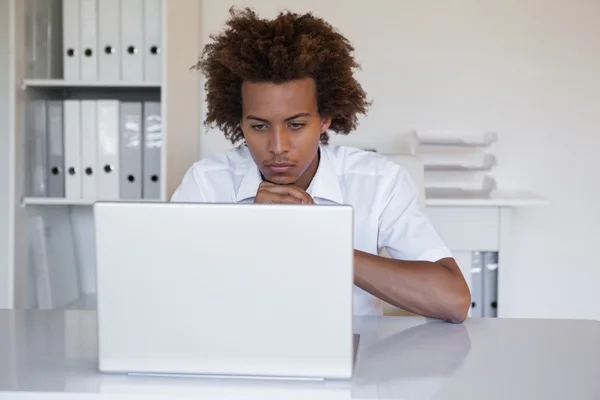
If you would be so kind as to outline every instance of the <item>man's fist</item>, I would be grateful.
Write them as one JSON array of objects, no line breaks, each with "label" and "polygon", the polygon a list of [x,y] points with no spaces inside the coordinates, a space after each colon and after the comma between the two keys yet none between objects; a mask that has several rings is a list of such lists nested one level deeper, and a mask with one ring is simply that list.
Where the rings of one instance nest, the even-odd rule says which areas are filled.
[{"label": "man's fist", "polygon": [[259,186],[254,202],[254,203],[273,204],[315,204],[315,203],[311,196],[305,191],[293,185],[278,185],[265,181],[263,181]]}]

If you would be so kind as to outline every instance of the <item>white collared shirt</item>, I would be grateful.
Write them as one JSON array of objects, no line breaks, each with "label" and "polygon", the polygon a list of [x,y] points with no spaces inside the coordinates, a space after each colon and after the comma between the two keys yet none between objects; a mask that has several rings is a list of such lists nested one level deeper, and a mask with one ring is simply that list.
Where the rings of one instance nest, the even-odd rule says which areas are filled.
[{"label": "white collared shirt", "polygon": [[[355,249],[377,255],[384,247],[393,259],[436,261],[442,258],[451,257],[451,253],[440,238],[419,204],[416,187],[408,173],[399,165],[379,154],[354,148],[329,144],[320,146],[321,157],[316,174],[307,190],[317,204],[343,204],[352,206],[354,215],[354,241]],[[226,203],[252,203],[262,179],[260,173],[246,146],[242,145],[223,153],[198,161],[189,168],[172,197],[171,202]],[[382,315],[381,300],[354,286],[354,314],[359,315]]]}]

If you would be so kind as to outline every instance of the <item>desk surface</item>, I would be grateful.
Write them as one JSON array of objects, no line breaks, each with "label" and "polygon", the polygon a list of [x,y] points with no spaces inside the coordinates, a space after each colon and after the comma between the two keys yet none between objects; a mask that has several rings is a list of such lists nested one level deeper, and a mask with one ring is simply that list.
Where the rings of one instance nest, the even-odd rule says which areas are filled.
[{"label": "desk surface", "polygon": [[483,319],[469,319],[464,324],[456,325],[414,317],[360,317],[355,320],[355,331],[361,335],[353,382],[295,382],[194,378],[156,378],[101,374],[96,371],[96,315],[94,311],[6,311],[0,311],[0,398],[68,398],[98,397],[114,399],[192,397],[206,399],[388,399],[600,399],[600,322],[571,320]]}]

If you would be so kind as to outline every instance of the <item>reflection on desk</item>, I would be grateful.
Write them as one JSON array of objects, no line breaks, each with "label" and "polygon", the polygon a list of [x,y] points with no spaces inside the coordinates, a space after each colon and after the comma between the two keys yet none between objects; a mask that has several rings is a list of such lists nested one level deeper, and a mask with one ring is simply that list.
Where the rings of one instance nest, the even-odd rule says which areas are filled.
[{"label": "reflection on desk", "polygon": [[361,348],[355,369],[355,377],[353,381],[353,394],[355,398],[387,398],[391,399],[402,398],[430,399],[437,393],[445,381],[461,366],[470,350],[471,342],[466,326],[462,324],[454,325],[435,321],[413,326],[376,341],[366,344]]},{"label": "reflection on desk", "polygon": [[205,399],[415,399],[567,399],[600,399],[600,382],[597,378],[600,370],[600,322],[588,321],[484,319],[469,319],[463,324],[456,325],[414,317],[360,317],[355,319],[355,331],[361,335],[353,381],[290,381],[187,377],[150,377],[102,374],[97,371],[96,315],[94,311],[0,311],[0,399],[25,398],[77,398],[84,394],[113,399],[194,397]]}]

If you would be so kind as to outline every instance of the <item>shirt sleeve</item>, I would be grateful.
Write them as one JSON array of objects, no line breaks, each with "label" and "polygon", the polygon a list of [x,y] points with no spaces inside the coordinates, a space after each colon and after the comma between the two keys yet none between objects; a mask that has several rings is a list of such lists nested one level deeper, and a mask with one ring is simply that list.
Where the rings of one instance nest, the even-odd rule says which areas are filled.
[{"label": "shirt sleeve", "polygon": [[398,168],[383,201],[385,205],[380,216],[379,227],[378,247],[386,249],[392,259],[429,261],[434,262],[444,258],[453,256],[442,240],[426,215],[420,203],[416,185],[408,173],[401,168]]}]

